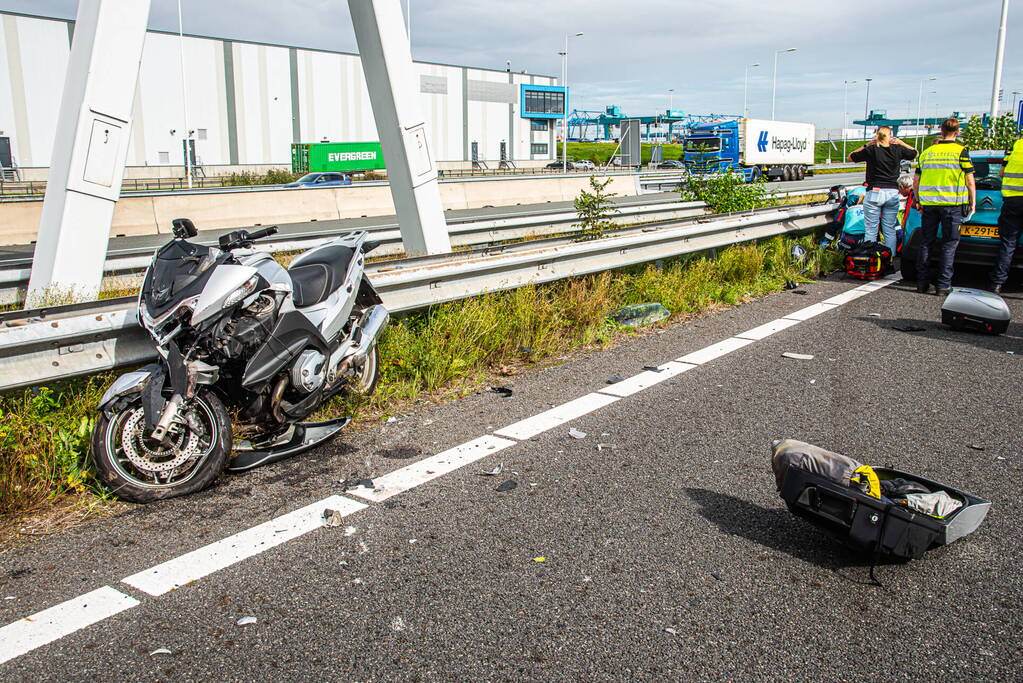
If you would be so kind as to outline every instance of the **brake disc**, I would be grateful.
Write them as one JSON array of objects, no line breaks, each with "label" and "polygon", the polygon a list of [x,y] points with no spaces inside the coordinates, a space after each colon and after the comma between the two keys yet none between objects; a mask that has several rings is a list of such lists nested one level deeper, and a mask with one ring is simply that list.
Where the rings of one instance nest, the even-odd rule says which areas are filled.
[{"label": "brake disc", "polygon": [[172,445],[168,448],[145,439],[144,410],[138,409],[126,421],[121,434],[121,445],[125,455],[133,465],[144,471],[161,473],[174,470],[190,459],[200,454],[201,446],[199,435],[189,430],[169,435]]}]

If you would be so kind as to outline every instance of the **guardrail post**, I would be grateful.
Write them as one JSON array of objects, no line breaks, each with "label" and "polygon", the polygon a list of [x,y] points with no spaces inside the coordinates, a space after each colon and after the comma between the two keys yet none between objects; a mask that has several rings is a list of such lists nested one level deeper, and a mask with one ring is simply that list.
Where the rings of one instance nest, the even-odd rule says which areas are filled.
[{"label": "guardrail post", "polygon": [[410,46],[398,0],[348,0],[377,130],[386,162],[390,188],[406,253],[412,256],[447,253],[451,248],[437,181],[437,169],[429,150],[425,124],[419,103],[418,84],[412,64]]},{"label": "guardrail post", "polygon": [[56,127],[54,144],[27,297],[28,306],[45,303],[47,296],[87,298],[99,293],[114,207],[120,193],[128,145],[133,104],[151,0],[80,0],[66,78]]}]

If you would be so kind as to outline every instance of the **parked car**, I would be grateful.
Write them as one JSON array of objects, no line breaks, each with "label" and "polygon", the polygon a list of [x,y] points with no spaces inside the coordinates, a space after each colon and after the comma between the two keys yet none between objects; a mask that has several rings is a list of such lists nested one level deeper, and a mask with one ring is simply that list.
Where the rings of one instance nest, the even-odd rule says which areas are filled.
[{"label": "parked car", "polygon": [[295,181],[290,183],[284,184],[282,188],[314,188],[344,186],[352,184],[351,178],[348,174],[333,172],[316,172],[309,173]]},{"label": "parked car", "polygon": [[684,168],[684,163],[679,160],[665,160],[658,164],[657,167],[659,169],[665,169],[676,170]]},{"label": "parked car", "polygon": [[595,170],[596,166],[592,161],[586,160],[578,160],[572,162],[575,169],[582,170]]},{"label": "parked car", "polygon": [[[970,156],[974,166],[977,192],[977,212],[960,228],[961,237],[954,262],[973,265],[994,266],[999,245],[997,222],[1002,206],[1001,188],[1002,184],[1001,171],[1005,163],[1004,151],[971,151]],[[906,209],[909,213],[904,228],[904,247],[902,251],[902,274],[906,280],[917,280],[917,269],[916,257],[919,241],[919,229],[921,225],[921,213],[914,209]],[[1012,266],[1016,268],[1023,267],[1023,250],[1017,249]]]},{"label": "parked car", "polygon": [[[545,167],[549,169],[560,170],[566,167],[565,163],[562,161],[555,161],[550,163]],[[575,170],[577,167],[575,162],[569,161],[567,163],[567,170]]]}]

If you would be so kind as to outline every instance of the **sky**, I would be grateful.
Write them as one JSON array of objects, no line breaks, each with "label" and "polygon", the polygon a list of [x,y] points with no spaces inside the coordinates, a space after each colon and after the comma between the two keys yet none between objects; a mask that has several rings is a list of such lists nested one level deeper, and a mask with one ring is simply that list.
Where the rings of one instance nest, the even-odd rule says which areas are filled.
[{"label": "sky", "polygon": [[[819,128],[836,129],[842,126],[844,81],[858,81],[847,86],[849,121],[863,116],[866,100],[865,78],[870,78],[870,109],[887,109],[890,116],[916,117],[921,80],[935,77],[923,87],[930,115],[989,109],[1001,0],[962,0],[833,2],[826,0],[587,0],[399,0],[404,8],[411,4],[412,53],[416,60],[503,69],[509,60],[514,71],[560,76],[565,35],[570,33],[569,76],[573,109],[598,110],[616,103],[629,115],[646,115],[672,108],[695,114],[742,114],[745,66],[753,64],[748,83],[749,116],[770,118],[774,51],[794,47],[798,50],[778,56],[776,119],[815,122]],[[356,52],[355,40],[346,0],[182,0],[185,33]],[[1010,6],[1003,74],[1004,109],[1010,108],[1014,90],[1023,92],[1023,5]],[[78,0],[0,0],[0,9],[73,19]],[[151,0],[150,28],[177,31],[176,0]]]}]

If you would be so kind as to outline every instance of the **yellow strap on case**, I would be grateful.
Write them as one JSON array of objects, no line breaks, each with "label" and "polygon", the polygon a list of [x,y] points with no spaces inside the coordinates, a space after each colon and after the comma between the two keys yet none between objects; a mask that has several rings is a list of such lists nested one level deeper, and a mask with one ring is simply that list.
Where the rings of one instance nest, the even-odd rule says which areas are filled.
[{"label": "yellow strap on case", "polygon": [[860,483],[865,476],[868,486],[866,494],[875,498],[880,499],[880,485],[878,476],[872,467],[864,465],[856,469],[855,473],[863,476],[857,477],[851,477],[851,481],[855,483]]}]

